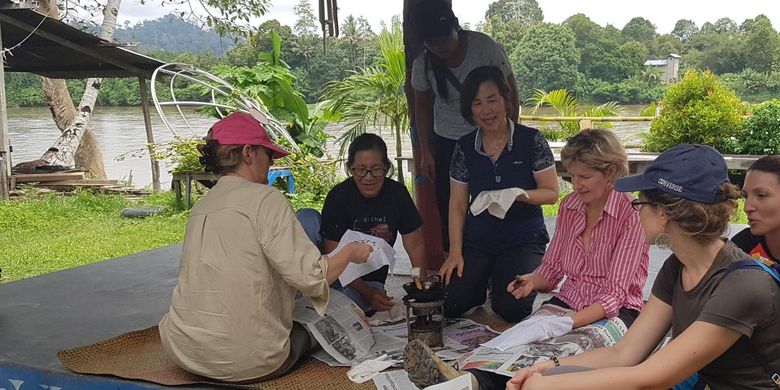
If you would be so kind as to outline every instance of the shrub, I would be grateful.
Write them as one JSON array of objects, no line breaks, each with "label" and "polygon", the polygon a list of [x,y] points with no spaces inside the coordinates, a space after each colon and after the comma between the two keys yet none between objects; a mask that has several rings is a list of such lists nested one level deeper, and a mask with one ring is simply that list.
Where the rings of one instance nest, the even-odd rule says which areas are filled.
[{"label": "shrub", "polygon": [[275,162],[276,166],[290,166],[295,182],[295,194],[290,194],[286,192],[286,184],[282,181],[276,181],[275,186],[287,194],[295,210],[306,207],[320,210],[327,194],[340,180],[343,176],[338,174],[338,163],[335,161],[322,161],[309,154],[301,153],[293,153],[288,156]]},{"label": "shrub", "polygon": [[204,143],[203,139],[196,137],[189,137],[175,136],[172,141],[153,145],[153,152],[156,159],[165,163],[170,166],[169,172],[173,174],[189,172],[199,172],[204,170],[203,166],[200,162],[200,153],[197,149],[197,145]]},{"label": "shrub", "polygon": [[724,87],[712,72],[692,70],[687,72],[682,80],[669,88],[662,102],[662,108],[659,117],[653,121],[649,132],[644,134],[644,150],[659,152],[675,145],[685,143],[694,143],[710,145],[724,153],[734,152],[732,145],[734,137],[741,131],[743,123],[741,102],[734,92]]},{"label": "shrub", "polygon": [[753,113],[745,122],[743,131],[738,134],[736,141],[738,152],[746,154],[780,154],[780,100],[776,99],[758,105],[754,108]]}]

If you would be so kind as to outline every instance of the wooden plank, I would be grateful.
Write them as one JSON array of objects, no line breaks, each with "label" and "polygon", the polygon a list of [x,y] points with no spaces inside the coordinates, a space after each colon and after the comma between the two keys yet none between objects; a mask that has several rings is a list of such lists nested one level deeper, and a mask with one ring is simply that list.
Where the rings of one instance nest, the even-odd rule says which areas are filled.
[{"label": "wooden plank", "polygon": [[54,188],[65,188],[63,187],[74,188],[78,187],[85,188],[102,188],[106,187],[106,184],[96,183],[80,183],[64,181],[57,182],[42,182],[37,185],[37,187]]},{"label": "wooden plank", "polygon": [[152,187],[155,193],[160,190],[160,174],[159,163],[154,156],[153,150],[155,142],[151,123],[151,119],[148,101],[148,95],[145,77],[138,77],[140,96],[147,140],[147,145],[149,153],[152,175]]},{"label": "wooden plank", "polygon": [[91,185],[110,186],[114,186],[119,185],[119,180],[107,180],[85,179],[82,180],[66,180],[47,182],[43,182],[42,185]]},{"label": "wooden plank", "polygon": [[14,174],[13,176],[17,183],[24,182],[48,182],[52,181],[75,180],[84,180],[84,172],[70,172],[68,173],[52,173],[30,174]]}]

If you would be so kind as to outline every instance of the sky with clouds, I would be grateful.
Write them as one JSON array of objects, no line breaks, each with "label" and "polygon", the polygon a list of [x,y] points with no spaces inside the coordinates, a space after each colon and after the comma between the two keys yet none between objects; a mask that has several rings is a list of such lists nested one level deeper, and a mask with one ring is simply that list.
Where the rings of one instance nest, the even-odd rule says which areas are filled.
[{"label": "sky with clouds", "polygon": [[[649,1],[617,0],[537,0],[543,11],[545,22],[560,23],[571,15],[582,13],[601,25],[611,24],[620,29],[633,17],[641,16],[655,24],[659,33],[670,33],[678,19],[692,19],[699,26],[706,22],[713,22],[724,17],[729,17],[739,24],[746,19],[762,14],[769,17],[776,29],[780,26],[780,0],[657,0]],[[340,19],[348,15],[365,16],[377,32],[381,21],[389,21],[391,17],[402,13],[403,0],[338,0]],[[122,5],[119,17],[120,23],[129,22],[131,25],[146,19],[155,19],[168,13],[173,9],[160,7],[159,1],[149,0],[143,5],[137,0],[126,0]],[[491,1],[483,0],[452,0],[454,11],[462,23],[467,21],[472,27],[482,20]],[[292,26],[295,21],[293,9],[298,0],[271,0],[271,10],[262,20],[275,18],[284,24]],[[316,14],[317,0],[309,0]]]}]

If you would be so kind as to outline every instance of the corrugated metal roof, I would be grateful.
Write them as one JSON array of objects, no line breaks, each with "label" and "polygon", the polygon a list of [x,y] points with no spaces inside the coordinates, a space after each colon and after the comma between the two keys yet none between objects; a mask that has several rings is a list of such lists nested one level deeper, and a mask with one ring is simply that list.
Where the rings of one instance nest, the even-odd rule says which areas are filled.
[{"label": "corrugated metal roof", "polygon": [[6,56],[5,72],[28,72],[52,78],[124,77],[139,77],[150,78],[153,71],[164,63],[153,58],[133,52],[68,25],[58,20],[50,18],[29,9],[19,9],[7,0],[0,0],[0,28],[3,48],[10,48],[30,37]]},{"label": "corrugated metal roof", "polygon": [[666,66],[667,64],[667,60],[648,60],[643,64],[646,66]]}]

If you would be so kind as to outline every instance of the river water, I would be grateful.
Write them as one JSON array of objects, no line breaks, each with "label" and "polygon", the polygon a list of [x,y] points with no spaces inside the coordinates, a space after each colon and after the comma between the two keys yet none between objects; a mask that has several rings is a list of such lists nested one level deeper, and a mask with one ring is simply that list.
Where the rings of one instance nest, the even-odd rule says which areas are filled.
[{"label": "river water", "polygon": [[[94,129],[103,151],[107,174],[110,179],[127,180],[132,173],[134,187],[143,187],[151,184],[151,170],[146,147],[146,137],[141,107],[97,107],[91,118],[89,127]],[[59,131],[52,120],[48,108],[42,107],[8,108],[10,141],[13,148],[12,163],[38,159],[48,147],[52,145],[59,135]],[[184,120],[172,108],[165,113],[178,135],[194,135],[203,136],[215,119],[186,112],[187,120],[196,131],[191,131]],[[615,132],[628,143],[636,144],[639,140],[638,134],[649,129],[649,122],[625,122],[613,124]],[[152,110],[152,124],[156,143],[170,141],[175,134],[164,125],[157,112]],[[325,129],[334,136],[327,144],[329,157],[338,157],[338,146],[334,140],[344,131],[343,125],[334,124]],[[391,155],[395,155],[395,142],[390,130],[372,130],[380,133],[386,141]],[[169,188],[171,177],[164,164],[161,168],[161,188]],[[645,106],[637,105],[623,106],[623,116],[634,116]],[[403,156],[411,157],[411,144],[406,133],[403,137]],[[534,127],[554,125],[550,123],[528,122],[524,124]],[[553,110],[543,109],[537,115],[554,115]],[[530,110],[524,110],[524,114],[530,114]]]}]

